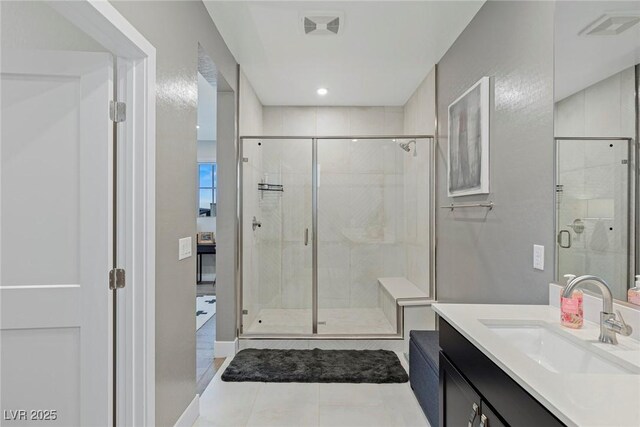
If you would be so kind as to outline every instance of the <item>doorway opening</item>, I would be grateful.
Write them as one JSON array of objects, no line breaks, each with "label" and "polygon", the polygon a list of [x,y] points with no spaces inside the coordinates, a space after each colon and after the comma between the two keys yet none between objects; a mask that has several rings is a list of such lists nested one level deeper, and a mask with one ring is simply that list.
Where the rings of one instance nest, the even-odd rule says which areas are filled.
[{"label": "doorway opening", "polygon": [[218,196],[217,155],[217,97],[220,78],[215,64],[200,45],[198,47],[198,96],[196,132],[197,136],[197,174],[196,193],[197,197],[196,282],[196,373],[197,393],[201,394],[209,383],[220,365],[213,356],[216,337],[216,255],[217,251],[216,232]]}]

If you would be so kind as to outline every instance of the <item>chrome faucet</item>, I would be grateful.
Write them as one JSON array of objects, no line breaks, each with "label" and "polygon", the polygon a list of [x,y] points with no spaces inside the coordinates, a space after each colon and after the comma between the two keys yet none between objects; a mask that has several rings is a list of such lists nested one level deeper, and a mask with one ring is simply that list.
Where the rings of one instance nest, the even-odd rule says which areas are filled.
[{"label": "chrome faucet", "polygon": [[613,312],[613,297],[609,285],[602,279],[596,276],[589,275],[585,275],[571,280],[563,291],[563,298],[570,298],[572,294],[577,288],[586,284],[592,284],[598,287],[602,295],[603,303],[603,308],[600,314],[600,332],[599,341],[611,344],[617,344],[617,333],[628,337],[632,332],[632,328],[626,324],[620,312],[616,311],[620,321]]}]

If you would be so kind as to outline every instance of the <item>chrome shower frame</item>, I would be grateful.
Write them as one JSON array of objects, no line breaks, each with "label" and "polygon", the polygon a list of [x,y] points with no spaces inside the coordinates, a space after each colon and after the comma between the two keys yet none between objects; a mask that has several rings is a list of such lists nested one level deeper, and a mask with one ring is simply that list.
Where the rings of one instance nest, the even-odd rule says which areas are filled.
[{"label": "chrome shower frame", "polygon": [[[430,165],[428,186],[430,191],[429,200],[430,225],[429,230],[429,296],[435,299],[436,294],[435,283],[435,212],[436,146],[436,138],[432,135],[358,135],[336,136],[281,136],[247,135],[238,137],[238,145],[236,162],[238,183],[237,190],[236,216],[238,223],[236,229],[237,261],[236,270],[237,274],[236,287],[237,302],[236,311],[236,329],[240,339],[302,339],[307,340],[354,339],[358,340],[387,339],[399,339],[404,338],[404,320],[402,314],[402,308],[397,308],[396,325],[397,329],[395,334],[318,334],[318,251],[317,245],[318,225],[318,166],[317,157],[318,141],[325,140],[360,140],[364,141],[385,139],[390,140],[409,140],[425,139],[429,145]],[[243,332],[243,294],[244,290],[243,271],[243,189],[244,185],[243,166],[243,149],[245,140],[306,140],[312,142],[312,253],[312,334],[285,334],[279,333],[251,334]]]}]

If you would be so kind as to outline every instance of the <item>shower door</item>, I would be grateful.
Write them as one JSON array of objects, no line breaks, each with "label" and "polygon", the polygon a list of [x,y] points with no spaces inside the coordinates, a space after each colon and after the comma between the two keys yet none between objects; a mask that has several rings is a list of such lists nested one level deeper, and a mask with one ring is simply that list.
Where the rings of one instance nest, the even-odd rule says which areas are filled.
[{"label": "shower door", "polygon": [[308,335],[313,332],[312,311],[312,254],[312,139],[242,138],[241,142],[242,252],[242,314],[241,325],[243,334],[278,335]]},{"label": "shower door", "polygon": [[402,326],[395,299],[378,283],[381,277],[404,277],[426,292],[429,288],[430,224],[431,219],[429,199],[433,156],[430,138],[325,137],[304,139],[268,137],[252,138],[242,137],[241,142],[241,259],[242,273],[240,326],[244,336],[315,336],[330,337],[377,336],[388,337],[397,335]]},{"label": "shower door", "polygon": [[558,138],[556,142],[557,152],[556,166],[557,180],[557,223],[556,232],[557,246],[558,280],[564,284],[564,274],[591,274],[604,278],[611,286],[614,297],[618,299],[626,299],[626,292],[629,280],[630,168],[630,139]]}]

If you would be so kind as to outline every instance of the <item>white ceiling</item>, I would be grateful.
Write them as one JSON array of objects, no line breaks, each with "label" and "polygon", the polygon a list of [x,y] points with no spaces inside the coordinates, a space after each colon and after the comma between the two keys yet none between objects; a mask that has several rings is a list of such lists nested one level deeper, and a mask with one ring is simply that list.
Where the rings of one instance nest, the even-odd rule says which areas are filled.
[{"label": "white ceiling", "polygon": [[[462,1],[210,1],[204,0],[205,4],[217,27],[264,105],[403,105],[433,66],[445,53],[483,4],[484,0]],[[300,14],[305,11],[335,11],[344,13],[344,27],[338,36],[307,36],[301,31]],[[315,93],[318,87],[327,87],[330,93],[322,98]]]},{"label": "white ceiling", "polygon": [[640,1],[596,1],[590,2],[562,1],[556,3],[555,42],[555,99],[560,100],[589,86],[636,64],[640,63],[640,23],[625,32],[618,35],[604,36],[593,36],[578,35],[581,31],[607,12],[634,11],[640,13]]}]

